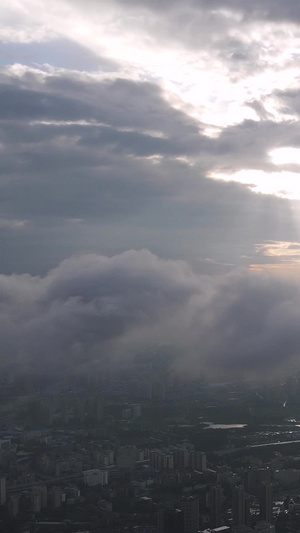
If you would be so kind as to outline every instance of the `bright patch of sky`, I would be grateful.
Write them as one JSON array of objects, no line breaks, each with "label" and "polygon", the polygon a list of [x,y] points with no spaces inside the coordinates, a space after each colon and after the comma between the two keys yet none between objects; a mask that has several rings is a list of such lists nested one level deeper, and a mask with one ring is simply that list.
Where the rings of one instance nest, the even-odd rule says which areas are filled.
[{"label": "bright patch of sky", "polygon": [[233,181],[241,183],[247,186],[248,188],[257,193],[268,194],[272,194],[282,198],[300,200],[300,166],[299,168],[299,173],[286,171],[274,172],[266,172],[261,170],[251,169],[243,169],[231,174],[227,174],[217,173],[211,174],[212,178],[228,181]]},{"label": "bright patch of sky", "polygon": [[[167,93],[172,93],[177,99],[177,106],[188,104],[187,111],[205,123],[222,127],[248,119],[259,120],[254,111],[247,106],[247,102],[267,96],[275,89],[282,90],[295,86],[298,78],[298,60],[300,48],[299,35],[292,24],[286,24],[279,30],[276,24],[253,24],[239,23],[241,15],[227,9],[216,10],[212,13],[218,25],[209,40],[200,16],[197,46],[190,46],[185,35],[183,39],[178,25],[178,40],[172,35],[166,20],[159,20],[155,14],[138,9],[134,12],[123,5],[103,4],[103,9],[95,10],[95,4],[90,3],[90,9],[78,8],[78,4],[53,1],[45,11],[43,4],[34,0],[22,2],[13,2],[10,8],[2,7],[1,11],[5,14],[0,34],[5,42],[37,43],[37,61],[41,59],[38,45],[41,41],[52,40],[55,35],[61,40],[65,38],[83,46],[94,54],[99,54],[122,64],[129,77],[155,81],[161,85]],[[222,38],[234,41],[226,50],[222,51]],[[52,64],[60,67],[61,59],[58,52],[56,59],[51,51]],[[66,57],[65,66],[71,68],[75,59]],[[17,21],[13,28],[6,23],[15,17]],[[245,48],[244,55],[238,56],[238,46]],[[57,48],[65,54],[63,44],[58,41]],[[232,21],[233,25],[226,34],[226,28]],[[280,113],[273,101],[274,113]],[[225,33],[222,33],[222,21],[225,25]],[[218,29],[219,39],[214,34]]]},{"label": "bright patch of sky", "polygon": [[297,256],[300,256],[300,243],[298,242],[269,241],[271,242],[260,244],[256,246],[257,251],[265,256],[274,257],[280,257],[289,258]]},{"label": "bright patch of sky", "polygon": [[269,155],[272,161],[275,165],[282,165],[295,164],[300,165],[300,148],[286,147],[282,147],[272,150]]}]

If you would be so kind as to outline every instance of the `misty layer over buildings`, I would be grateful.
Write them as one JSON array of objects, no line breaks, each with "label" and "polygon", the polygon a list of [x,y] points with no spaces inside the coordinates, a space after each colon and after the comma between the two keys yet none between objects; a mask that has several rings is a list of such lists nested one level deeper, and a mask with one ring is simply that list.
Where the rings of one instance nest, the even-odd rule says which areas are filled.
[{"label": "misty layer over buildings", "polygon": [[299,321],[300,317],[300,287],[298,283],[269,275],[241,270],[221,278],[198,275],[183,261],[163,260],[145,250],[140,252],[131,251],[112,257],[97,255],[83,255],[68,259],[43,277],[24,275],[0,276],[1,319],[0,323],[2,372],[50,374],[58,376],[65,372],[76,373],[93,366],[98,369],[113,365],[120,367],[131,363],[135,356],[155,345],[158,359],[166,344],[173,358],[173,367],[187,377],[198,377],[202,375],[221,377],[267,378],[291,370],[297,356],[300,343]]}]

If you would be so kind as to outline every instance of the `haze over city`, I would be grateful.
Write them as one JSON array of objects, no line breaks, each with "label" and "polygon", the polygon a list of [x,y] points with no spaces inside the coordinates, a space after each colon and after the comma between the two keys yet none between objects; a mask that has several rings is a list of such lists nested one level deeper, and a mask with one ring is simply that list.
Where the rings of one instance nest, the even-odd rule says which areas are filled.
[{"label": "haze over city", "polygon": [[77,374],[111,364],[125,368],[136,355],[147,352],[172,354],[174,367],[187,377],[266,379],[291,372],[298,367],[300,344],[300,184],[299,180],[300,156],[299,116],[300,110],[300,5],[296,0],[160,1],[111,0],[61,1],[15,0],[0,4],[1,73],[0,204],[1,257],[0,262],[0,298],[1,372],[53,375]]}]

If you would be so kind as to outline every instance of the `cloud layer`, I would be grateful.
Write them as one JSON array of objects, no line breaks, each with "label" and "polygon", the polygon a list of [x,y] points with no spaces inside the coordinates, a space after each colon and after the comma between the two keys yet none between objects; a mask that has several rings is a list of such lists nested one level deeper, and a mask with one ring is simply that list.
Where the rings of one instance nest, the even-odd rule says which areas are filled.
[{"label": "cloud layer", "polygon": [[129,363],[136,354],[152,343],[174,347],[175,367],[196,377],[203,371],[223,375],[270,375],[283,370],[283,357],[293,364],[298,358],[300,217],[299,212],[300,137],[299,132],[300,89],[298,66],[300,50],[300,9],[297,0],[160,1],[54,0],[50,5],[34,0],[0,5],[0,225],[1,255],[0,260],[1,364],[3,369],[18,368],[20,372],[68,372],[109,361]]},{"label": "cloud layer", "polygon": [[231,266],[245,266],[255,261],[255,246],[265,240],[297,241],[299,231],[290,204],[275,197],[266,198],[251,192],[251,182],[247,188],[237,183],[216,180],[210,177],[246,169],[259,169],[269,172],[275,168],[268,155],[272,147],[298,143],[298,130],[294,123],[274,124],[267,120],[262,122],[248,121],[225,128],[215,139],[203,134],[203,125],[182,111],[173,108],[166,100],[161,89],[152,83],[120,79],[106,80],[83,78],[77,73],[46,73],[31,69],[19,70],[5,68],[2,73],[0,92],[2,96],[1,173],[0,191],[2,248],[1,265],[2,273],[19,272],[43,273],[72,254],[90,251],[113,254],[132,248],[147,248],[162,257],[186,259],[206,273],[209,265],[213,274],[219,262],[221,271]]},{"label": "cloud layer", "polygon": [[222,280],[196,275],[185,262],[162,260],[145,250],[140,252],[132,251],[109,258],[105,256],[91,255],[69,258],[42,278],[26,275],[0,276],[1,326],[1,370],[60,376],[84,371],[91,365],[100,370],[108,364],[129,365],[134,357],[150,347],[156,346],[157,357],[160,357],[159,346],[167,344],[174,357],[174,367],[189,378],[205,374],[215,376],[269,377],[290,367],[299,353],[300,285],[296,282],[290,283],[268,275],[259,275],[243,271],[228,275]]}]

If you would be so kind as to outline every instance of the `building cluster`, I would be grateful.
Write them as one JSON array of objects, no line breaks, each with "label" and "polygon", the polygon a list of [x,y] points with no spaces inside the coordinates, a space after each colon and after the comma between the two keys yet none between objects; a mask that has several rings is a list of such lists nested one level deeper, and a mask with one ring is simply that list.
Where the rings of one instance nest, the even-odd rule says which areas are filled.
[{"label": "building cluster", "polygon": [[46,393],[19,396],[15,401],[14,420],[11,411],[1,419],[5,428],[0,429],[0,531],[47,533],[47,524],[54,523],[56,531],[103,533],[265,533],[293,533],[300,531],[300,497],[297,492],[300,478],[300,457],[281,454],[277,451],[266,453],[264,458],[255,453],[256,446],[264,447],[275,432],[274,428],[241,433],[242,424],[233,429],[229,426],[207,422],[213,412],[226,415],[235,408],[237,413],[249,413],[260,399],[255,392],[252,396],[251,409],[245,408],[244,392],[217,387],[206,390],[204,386],[181,384],[175,380],[167,382],[143,362],[131,379],[111,382],[105,398],[92,387],[86,392],[74,389],[56,394]]},{"label": "building cluster", "polygon": [[[299,470],[285,467],[291,458],[276,457],[266,465],[254,457],[243,458],[236,467],[225,460],[196,449],[187,441],[157,447],[155,439],[148,437],[149,446],[144,448],[131,444],[123,444],[116,438],[106,439],[94,432],[93,438],[81,430],[44,429],[32,431],[17,432],[2,436],[0,443],[0,462],[2,473],[0,480],[0,502],[3,516],[13,521],[26,517],[38,522],[40,517],[57,513],[77,516],[80,508],[82,519],[88,520],[88,513],[84,512],[89,501],[93,500],[93,510],[104,532],[184,533],[210,532],[215,533],[273,533],[276,524],[288,523],[292,531],[295,524],[300,526],[300,499],[291,499],[275,503],[275,495],[279,492],[294,487],[299,479]],[[119,525],[121,515],[127,526]]]},{"label": "building cluster", "polygon": [[56,426],[60,424],[66,426],[72,423],[79,423],[79,424],[100,422],[103,418],[104,410],[104,397],[96,394],[83,394],[69,393],[67,394],[46,394],[31,398],[23,400],[27,403],[27,418],[34,424],[41,424],[49,426]]}]

